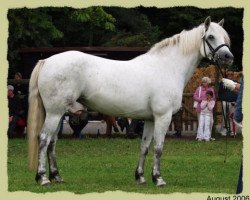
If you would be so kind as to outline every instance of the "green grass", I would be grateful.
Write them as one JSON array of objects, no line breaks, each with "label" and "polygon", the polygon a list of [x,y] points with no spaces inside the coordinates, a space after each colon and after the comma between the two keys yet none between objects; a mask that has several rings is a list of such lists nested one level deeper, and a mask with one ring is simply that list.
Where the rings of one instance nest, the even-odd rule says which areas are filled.
[{"label": "green grass", "polygon": [[242,152],[242,140],[229,138],[228,143],[228,154],[226,162],[224,164],[226,148],[225,139],[219,139],[213,142],[208,143],[189,140],[180,140],[168,138],[165,144],[161,162],[161,171],[162,175],[167,182],[167,186],[163,188],[158,188],[151,182],[151,173],[153,152],[151,147],[146,162],[145,173],[145,177],[147,181],[147,185],[137,185],[134,179],[134,173],[137,163],[139,155],[140,139],[136,139],[132,140],[120,138],[107,139],[101,138],[96,139],[90,138],[80,140],[60,139],[57,144],[57,159],[59,172],[65,181],[63,184],[53,184],[48,187],[42,187],[34,181],[35,172],[30,172],[27,167],[27,141],[24,139],[15,139],[9,140],[8,149],[8,191],[28,191],[40,193],[62,191],[68,191],[81,194],[83,193],[113,191],[118,190],[129,192],[148,193],[152,194],[159,193],[171,193],[175,192],[188,193],[195,192],[226,193],[231,194],[235,193],[238,178]]}]

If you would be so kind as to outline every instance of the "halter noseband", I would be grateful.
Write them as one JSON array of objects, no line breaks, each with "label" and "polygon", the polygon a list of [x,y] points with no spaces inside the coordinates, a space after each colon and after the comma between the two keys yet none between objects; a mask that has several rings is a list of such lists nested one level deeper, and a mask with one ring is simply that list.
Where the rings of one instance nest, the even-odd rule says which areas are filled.
[{"label": "halter noseband", "polygon": [[214,57],[216,52],[221,48],[224,46],[228,47],[228,48],[230,47],[226,44],[222,44],[217,47],[214,49],[207,39],[206,40],[205,36],[204,34],[203,40],[203,44],[205,56],[206,57],[208,58],[208,56],[206,52],[206,50],[205,45],[206,43],[209,48],[211,52],[212,56],[211,60],[215,61],[214,60]]}]

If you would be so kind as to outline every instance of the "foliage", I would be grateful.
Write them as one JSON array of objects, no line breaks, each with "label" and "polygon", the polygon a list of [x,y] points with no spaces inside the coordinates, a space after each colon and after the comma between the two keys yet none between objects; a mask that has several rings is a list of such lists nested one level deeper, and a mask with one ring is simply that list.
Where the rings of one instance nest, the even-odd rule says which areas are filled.
[{"label": "foliage", "polygon": [[[243,30],[242,26],[243,20],[243,14],[244,10],[241,8],[226,7],[205,9],[194,7],[186,6],[188,7],[181,7],[161,8],[159,9],[155,7],[147,8],[141,6],[137,8],[139,12],[145,14],[153,25],[157,25],[160,29],[161,33],[160,38],[165,38],[182,31],[184,29],[188,30],[204,22],[204,21],[207,16],[211,16],[212,21],[218,22],[224,18],[225,20],[224,27],[227,31],[231,39],[231,49],[234,56],[234,63],[233,68],[238,71],[242,71],[242,62],[243,40]],[[209,64],[205,59],[201,65],[208,66]]]},{"label": "foliage", "polygon": [[8,12],[9,27],[8,50],[8,59],[10,63],[10,70],[17,67],[20,61],[20,58],[18,52],[18,48],[23,47],[47,47],[52,46],[52,41],[63,37],[63,33],[56,28],[53,23],[51,16],[47,14],[46,9],[34,9],[22,8],[20,9],[10,9]]},{"label": "foliage", "polygon": [[160,31],[158,26],[153,26],[147,17],[147,16],[139,12],[135,9],[131,9],[118,7],[109,7],[105,9],[112,14],[117,20],[116,27],[117,25],[117,32],[111,36],[108,37],[112,39],[107,40],[104,44],[104,46],[140,46],[149,47],[151,46],[159,40]]},{"label": "foliage", "polygon": [[[8,51],[9,69],[9,74],[13,74],[17,70],[21,64],[18,52],[18,48],[25,47],[63,47],[92,46],[138,46],[149,47],[160,40],[180,32],[184,29],[190,29],[202,23],[206,17],[210,15],[213,21],[219,21],[223,18],[225,18],[224,26],[231,38],[232,46],[232,52],[235,58],[233,68],[240,71],[242,68],[243,30],[242,26],[243,14],[244,9],[228,7],[223,8],[203,9],[195,7],[175,7],[167,8],[145,7],[130,8],[112,7],[104,7],[99,6],[82,9],[76,9],[68,7],[57,8],[55,7],[45,7],[34,9],[23,8],[19,9],[10,9],[8,13],[9,27]],[[208,66],[208,62],[204,60],[200,66]]]},{"label": "foliage", "polygon": [[214,193],[226,193],[235,194],[242,152],[242,140],[239,138],[229,138],[227,142],[227,160],[224,164],[226,149],[225,139],[217,139],[216,141],[207,143],[183,139],[179,140],[168,138],[167,139],[161,161],[162,176],[167,180],[167,186],[163,188],[158,188],[152,183],[151,178],[153,151],[151,146],[146,162],[145,175],[148,184],[142,186],[137,184],[134,179],[134,172],[139,156],[140,139],[131,140],[121,138],[107,139],[97,138],[99,139],[86,138],[82,140],[76,140],[62,139],[57,142],[57,158],[60,173],[66,182],[62,184],[57,184],[53,183],[51,187],[42,187],[34,182],[35,172],[28,171],[27,158],[27,141],[23,139],[17,139],[9,140],[8,149],[8,190],[12,192],[15,191],[29,191],[37,193],[41,193],[61,191],[68,191],[80,194],[95,192],[115,191],[118,190],[122,191],[149,194],[161,193],[166,194],[178,192],[183,193],[201,192]]},{"label": "foliage", "polygon": [[89,33],[89,41],[88,45],[91,46],[93,45],[93,36],[96,29],[102,29],[111,31],[115,31],[115,24],[114,26],[115,21],[116,21],[114,17],[106,12],[104,10],[102,7],[98,6],[99,7],[91,7],[84,9],[75,10],[72,14],[71,18],[77,22],[84,24],[88,27]]}]

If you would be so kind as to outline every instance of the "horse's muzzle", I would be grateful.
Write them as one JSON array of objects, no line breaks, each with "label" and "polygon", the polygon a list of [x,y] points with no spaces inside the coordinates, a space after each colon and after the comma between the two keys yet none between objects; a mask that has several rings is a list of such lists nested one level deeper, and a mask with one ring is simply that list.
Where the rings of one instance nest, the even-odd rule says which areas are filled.
[{"label": "horse's muzzle", "polygon": [[220,64],[225,65],[232,65],[234,58],[233,54],[230,51],[226,50],[222,50],[217,52],[216,53],[214,57],[215,61],[218,61]]}]

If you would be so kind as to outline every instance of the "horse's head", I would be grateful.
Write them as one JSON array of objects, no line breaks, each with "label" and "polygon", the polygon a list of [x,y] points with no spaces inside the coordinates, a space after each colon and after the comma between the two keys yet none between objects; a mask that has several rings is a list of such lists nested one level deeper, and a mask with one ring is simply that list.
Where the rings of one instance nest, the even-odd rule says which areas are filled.
[{"label": "horse's head", "polygon": [[233,55],[230,51],[230,41],[229,37],[227,33],[224,29],[223,27],[224,19],[223,19],[218,23],[211,22],[211,18],[207,17],[203,25],[203,32],[202,39],[203,41],[201,46],[200,51],[203,57],[207,57],[211,60],[217,61],[221,64],[225,64],[230,65],[233,63],[234,56]]}]

